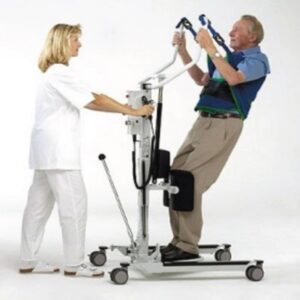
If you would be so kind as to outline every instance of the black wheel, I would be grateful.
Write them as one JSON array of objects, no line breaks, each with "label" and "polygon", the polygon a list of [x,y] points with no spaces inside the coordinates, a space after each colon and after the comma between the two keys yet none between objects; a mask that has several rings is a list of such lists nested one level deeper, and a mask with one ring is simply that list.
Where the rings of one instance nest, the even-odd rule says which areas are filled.
[{"label": "black wheel", "polygon": [[262,268],[263,267],[257,266],[251,266],[246,269],[246,276],[249,280],[254,281],[260,281],[264,276],[264,272]]},{"label": "black wheel", "polygon": [[222,249],[218,250],[215,254],[215,257],[216,261],[230,261],[231,259],[231,252],[227,249]]},{"label": "black wheel", "polygon": [[111,280],[115,283],[119,285],[121,285],[126,284],[129,278],[128,273],[128,271],[124,268],[116,268],[115,270],[114,268],[110,274]]},{"label": "black wheel", "polygon": [[90,254],[90,261],[93,265],[98,266],[102,266],[106,263],[106,259],[107,260],[105,251],[101,250],[99,251],[95,251]]}]

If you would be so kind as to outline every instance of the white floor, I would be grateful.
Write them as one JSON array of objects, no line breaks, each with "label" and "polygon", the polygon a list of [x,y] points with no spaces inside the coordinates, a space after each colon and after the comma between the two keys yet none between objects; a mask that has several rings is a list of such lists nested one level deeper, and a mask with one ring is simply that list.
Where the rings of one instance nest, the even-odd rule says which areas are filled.
[{"label": "white floor", "polygon": [[[112,283],[107,271],[104,278],[66,278],[62,274],[44,275],[22,275],[17,272],[20,230],[22,213],[18,211],[2,211],[0,221],[0,300],[22,300],[99,299],[181,299],[185,297],[192,299],[256,299],[300,299],[300,239],[299,235],[300,219],[295,217],[291,218],[285,217],[239,217],[229,220],[223,217],[206,216],[206,220],[202,239],[202,243],[231,243],[233,259],[241,260],[256,259],[264,259],[265,278],[259,282],[252,282],[246,279],[243,272],[199,273],[171,276],[157,276],[146,278],[130,269],[129,273],[130,279],[126,285],[118,286]],[[121,218],[115,213],[94,213],[89,216],[87,236],[87,253],[97,249],[98,245],[122,244],[127,245],[128,241]],[[48,223],[40,255],[42,259],[62,265],[61,236],[57,218],[55,212]],[[151,243],[167,243],[169,236],[169,229],[165,212],[150,218]],[[118,265],[119,260],[124,262],[128,259],[117,252],[108,252],[108,261],[103,270],[109,271]]]}]

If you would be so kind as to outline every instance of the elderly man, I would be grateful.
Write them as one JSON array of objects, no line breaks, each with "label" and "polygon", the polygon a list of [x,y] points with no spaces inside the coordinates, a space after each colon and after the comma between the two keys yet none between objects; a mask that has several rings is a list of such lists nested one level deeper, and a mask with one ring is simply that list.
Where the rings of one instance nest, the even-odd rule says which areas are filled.
[{"label": "elderly man", "polygon": [[[248,115],[251,103],[255,98],[258,91],[262,85],[267,74],[270,73],[268,59],[261,51],[259,45],[263,38],[264,32],[261,23],[253,16],[245,15],[235,23],[229,34],[230,38],[230,46],[234,51],[223,57],[218,50],[206,29],[201,29],[196,38],[200,46],[207,52],[209,73],[205,73],[196,64],[187,71],[196,84],[204,86],[195,110],[199,112],[199,116],[193,126],[179,150],[172,164],[172,170],[181,170],[190,172],[194,178],[194,195],[192,211],[183,211],[177,210],[170,206],[170,221],[173,234],[173,238],[166,248],[162,249],[162,260],[167,261],[173,261],[199,258],[198,247],[203,222],[201,209],[202,195],[218,178],[242,131],[243,121]],[[184,64],[188,64],[192,60],[186,48],[186,41],[183,34],[175,33],[173,40],[173,45],[178,45],[178,52]]]}]

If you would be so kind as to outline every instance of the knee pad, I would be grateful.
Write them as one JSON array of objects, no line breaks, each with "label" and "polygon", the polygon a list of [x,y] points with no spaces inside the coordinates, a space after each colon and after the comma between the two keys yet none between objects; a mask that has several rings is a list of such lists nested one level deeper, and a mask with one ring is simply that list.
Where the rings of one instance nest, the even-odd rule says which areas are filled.
[{"label": "knee pad", "polygon": [[181,170],[170,170],[170,177],[171,185],[179,187],[179,192],[176,194],[170,194],[165,191],[164,194],[164,205],[169,207],[174,210],[179,211],[192,211],[194,207],[194,177],[192,173],[187,171]]},{"label": "knee pad", "polygon": [[157,164],[158,164],[156,172],[156,177],[159,178],[163,178],[167,180],[170,172],[170,152],[165,150],[161,150],[161,148],[158,152]]}]

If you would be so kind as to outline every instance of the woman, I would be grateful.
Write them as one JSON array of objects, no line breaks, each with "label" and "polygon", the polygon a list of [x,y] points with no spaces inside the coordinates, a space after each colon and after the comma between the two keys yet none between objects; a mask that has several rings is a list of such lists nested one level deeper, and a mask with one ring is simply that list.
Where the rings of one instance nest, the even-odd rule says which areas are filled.
[{"label": "woman", "polygon": [[37,256],[43,236],[45,225],[56,201],[58,207],[60,223],[62,229],[64,256],[64,274],[71,276],[103,276],[103,271],[83,264],[87,208],[87,198],[84,184],[82,179],[79,152],[79,125],[80,109],[85,108],[98,111],[114,112],[136,116],[149,115],[153,112],[153,106],[147,105],[135,110],[127,105],[122,104],[105,95],[93,93],[77,79],[68,65],[71,58],[77,56],[81,44],[79,40],[81,33],[80,25],[57,24],[49,32],[39,59],[39,67],[43,74],[37,93],[35,122],[31,138],[30,161],[30,168],[34,169],[34,178],[28,194],[28,201],[24,212],[22,229],[20,273],[50,273],[60,271],[57,267],[38,261]]}]

